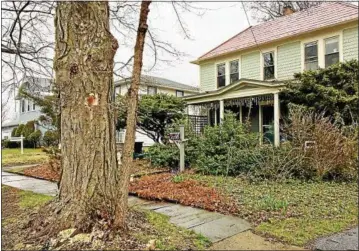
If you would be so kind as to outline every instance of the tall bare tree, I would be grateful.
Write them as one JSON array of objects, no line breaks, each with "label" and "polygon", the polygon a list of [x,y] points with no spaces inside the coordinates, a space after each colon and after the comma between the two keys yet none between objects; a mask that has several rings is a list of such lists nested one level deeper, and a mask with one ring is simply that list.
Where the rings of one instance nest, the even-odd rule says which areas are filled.
[{"label": "tall bare tree", "polygon": [[120,200],[119,193],[120,179],[116,156],[115,135],[115,122],[114,111],[110,106],[113,96],[113,76],[114,56],[118,47],[117,41],[110,32],[108,2],[58,2],[56,9],[55,27],[56,33],[54,68],[56,75],[55,82],[60,94],[61,120],[61,161],[62,171],[60,185],[58,210],[62,212],[59,217],[60,221],[70,227],[75,227],[81,230],[88,230],[96,219],[103,219],[110,224],[114,223],[116,217],[123,215]]},{"label": "tall bare tree", "polygon": [[319,5],[323,2],[319,1],[310,1],[307,0],[303,1],[257,1],[249,2],[245,4],[253,13],[253,16],[256,20],[261,21],[265,21],[272,20],[279,17],[283,16],[283,7],[290,7],[295,11],[301,11],[309,8],[315,6]]},{"label": "tall bare tree", "polygon": [[[149,7],[152,1],[142,1],[141,5],[139,23],[138,25],[136,43],[134,49],[134,61],[131,86],[128,91],[128,107],[127,120],[126,133],[122,156],[121,176],[123,180],[122,181],[119,188],[121,192],[121,200],[120,198],[121,208],[127,208],[128,188],[130,171],[133,161],[133,154],[135,139],[137,117],[136,115],[138,107],[138,93],[143,62],[143,53],[146,35],[148,29],[147,18],[148,20]],[[117,225],[124,225],[126,210],[121,210],[122,215],[116,218],[117,222]]]}]

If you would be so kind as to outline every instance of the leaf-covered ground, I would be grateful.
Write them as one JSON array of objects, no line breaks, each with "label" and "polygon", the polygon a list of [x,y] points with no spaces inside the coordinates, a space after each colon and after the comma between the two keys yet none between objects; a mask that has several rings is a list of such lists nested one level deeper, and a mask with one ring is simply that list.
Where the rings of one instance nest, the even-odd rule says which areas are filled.
[{"label": "leaf-covered ground", "polygon": [[[117,234],[110,240],[102,240],[96,239],[91,241],[88,234],[82,234],[76,235],[57,249],[63,250],[99,250],[103,249],[112,250],[127,250],[131,249],[142,250],[148,248],[148,245],[159,250],[187,250],[206,249],[211,243],[204,237],[186,229],[177,227],[170,223],[166,217],[153,212],[147,211],[130,210],[128,217],[128,231]],[[36,230],[27,227],[28,215],[36,213],[36,210],[47,202],[53,197],[33,193],[6,186],[2,186],[2,240],[1,247],[5,250],[45,250],[48,248],[46,242],[33,239],[27,239],[28,234]]]},{"label": "leaf-covered ground", "polygon": [[21,154],[21,150],[18,148],[14,149],[2,149],[2,165],[5,166],[12,166],[19,165],[34,164],[43,163],[48,161],[48,157],[45,152],[41,151],[43,150],[39,148],[34,149],[30,148],[25,148],[24,150],[24,154]]},{"label": "leaf-covered ground", "polygon": [[205,209],[211,211],[215,211],[225,213],[233,213],[237,211],[235,204],[231,202],[232,201],[222,195],[214,188],[204,186],[197,181],[192,179],[187,179],[181,175],[176,175],[169,173],[146,176],[140,179],[135,180],[130,183],[129,190],[132,193],[142,198],[158,200],[162,200],[179,203],[186,205]]},{"label": "leaf-covered ground", "polygon": [[[58,181],[60,177],[60,173],[52,169],[49,163],[44,163],[39,165],[30,167],[21,167],[5,170],[9,172],[17,173],[32,177],[39,178],[51,181]],[[151,166],[147,160],[135,160],[134,163],[135,163],[132,170],[131,174],[137,177],[142,176],[143,176],[155,173],[160,173],[167,172],[170,170],[166,168],[155,168]]]},{"label": "leaf-covered ground", "polygon": [[131,183],[130,190],[134,192],[138,192],[140,196],[151,199],[162,199],[167,198],[176,200],[182,204],[211,209],[215,211],[231,213],[248,220],[254,225],[256,232],[295,245],[304,245],[315,238],[344,230],[358,224],[358,192],[358,187],[356,183],[314,182],[288,181],[284,183],[272,182],[263,182],[251,183],[244,179],[238,178],[215,176],[206,176],[188,173],[180,175],[154,175],[146,177]]}]

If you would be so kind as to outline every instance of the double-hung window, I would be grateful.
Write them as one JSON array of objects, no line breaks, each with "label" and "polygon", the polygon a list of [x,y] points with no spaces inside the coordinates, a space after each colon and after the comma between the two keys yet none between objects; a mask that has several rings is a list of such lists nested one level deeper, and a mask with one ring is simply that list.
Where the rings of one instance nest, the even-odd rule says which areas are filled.
[{"label": "double-hung window", "polygon": [[184,96],[184,92],[179,90],[176,90],[176,97],[183,97]]},{"label": "double-hung window", "polygon": [[223,64],[218,64],[217,67],[217,85],[218,89],[220,87],[224,87],[225,85],[225,63],[221,63]]},{"label": "double-hung window", "polygon": [[325,67],[335,64],[339,62],[339,37],[337,36],[338,37],[334,37],[326,39],[325,40]]},{"label": "double-hung window", "polygon": [[305,65],[305,70],[317,70],[318,68],[318,47],[317,42],[313,42],[305,44],[304,51],[305,57],[304,61]]},{"label": "double-hung window", "polygon": [[30,111],[31,103],[29,100],[27,103],[27,111]]},{"label": "double-hung window", "polygon": [[237,82],[239,79],[239,60],[234,60],[236,61],[231,61],[230,64],[230,84]]},{"label": "double-hung window", "polygon": [[21,101],[21,112],[24,113],[25,111],[25,101],[23,98]]},{"label": "double-hung window", "polygon": [[266,52],[268,53],[264,53],[263,56],[264,67],[263,72],[264,80],[268,80],[273,79],[275,78],[275,74],[274,57],[274,52]]},{"label": "double-hung window", "polygon": [[32,110],[35,111],[36,107],[36,105],[33,101],[32,108]]},{"label": "double-hung window", "polygon": [[155,95],[157,92],[157,88],[152,86],[148,86],[147,89],[147,94],[150,95]]}]

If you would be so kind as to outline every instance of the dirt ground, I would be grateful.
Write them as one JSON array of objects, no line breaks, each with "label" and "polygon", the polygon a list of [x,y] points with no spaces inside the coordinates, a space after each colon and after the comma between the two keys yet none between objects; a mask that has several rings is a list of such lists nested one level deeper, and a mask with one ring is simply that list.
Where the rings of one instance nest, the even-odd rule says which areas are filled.
[{"label": "dirt ground", "polygon": [[32,226],[29,223],[29,216],[37,214],[38,208],[42,206],[52,198],[48,196],[23,191],[18,189],[2,185],[2,241],[1,246],[2,250],[46,250],[50,249],[63,250],[145,250],[150,243],[152,249],[163,250],[190,250],[203,249],[210,244],[203,237],[185,229],[179,228],[170,223],[167,218],[153,212],[137,210],[129,210],[127,221],[128,230],[124,232],[113,232],[111,239],[104,239],[100,233],[81,233],[74,236],[70,237],[72,229],[62,231],[56,236],[33,238],[39,230],[38,226]]},{"label": "dirt ground", "polygon": [[211,250],[305,250],[304,248],[288,245],[283,244],[278,242],[272,242],[268,241],[264,238],[255,234],[250,231],[246,231],[241,233],[214,244],[211,248]]}]

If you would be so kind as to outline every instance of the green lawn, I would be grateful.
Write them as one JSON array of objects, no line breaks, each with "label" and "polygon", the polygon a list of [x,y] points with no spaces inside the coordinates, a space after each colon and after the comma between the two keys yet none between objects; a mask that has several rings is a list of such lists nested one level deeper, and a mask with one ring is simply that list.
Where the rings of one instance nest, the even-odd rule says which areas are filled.
[{"label": "green lawn", "polygon": [[250,183],[244,179],[227,177],[204,176],[198,175],[186,175],[186,178],[192,178],[200,181],[206,184],[217,188],[236,202],[239,208],[238,213],[239,217],[247,218],[255,227],[255,231],[260,234],[271,236],[288,243],[301,246],[318,237],[341,231],[358,224],[358,187],[357,183],[311,182],[289,181],[285,183],[271,182],[264,182]]},{"label": "green lawn", "polygon": [[18,148],[14,149],[2,149],[2,165],[5,166],[21,165],[32,164],[43,163],[48,161],[48,157],[45,152],[43,152],[40,148],[36,149],[28,148],[24,149],[24,154],[21,154],[21,150]]}]

